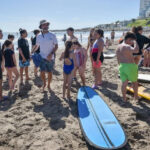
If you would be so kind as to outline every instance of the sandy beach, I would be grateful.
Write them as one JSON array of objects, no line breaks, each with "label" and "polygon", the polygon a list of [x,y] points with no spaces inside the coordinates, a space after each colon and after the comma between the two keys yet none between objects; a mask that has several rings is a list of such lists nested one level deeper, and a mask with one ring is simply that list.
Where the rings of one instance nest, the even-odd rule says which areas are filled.
[{"label": "sandy beach", "polygon": [[[33,71],[33,63],[31,63],[30,71],[30,75],[31,79],[28,83],[24,83],[24,85],[19,87],[19,93],[17,90],[10,94],[9,100],[1,102],[0,103],[0,150],[94,150],[86,142],[81,132],[78,119],[77,105],[76,102],[77,92],[80,86],[80,78],[77,83],[73,83],[71,92],[72,98],[70,101],[62,99],[62,86],[63,82],[62,67],[62,62],[60,62],[58,58],[63,50],[57,50],[57,56],[54,74],[51,89],[52,87],[52,92],[48,92],[41,93],[39,87],[42,83],[39,77],[35,78]],[[99,94],[105,101],[110,107],[115,114],[118,119],[123,127],[128,138],[128,144],[121,150],[150,150],[150,102],[143,99],[141,99],[138,101],[133,100],[133,96],[128,94],[128,102],[126,103],[122,102],[121,87],[121,82],[118,76],[118,69],[117,58],[105,60],[102,69],[103,79],[103,83],[102,87],[97,90]],[[86,77],[86,84],[91,87],[94,79],[91,70],[91,63],[89,58],[87,62]],[[4,74],[4,82],[3,86],[4,94],[8,94],[8,83],[6,80],[6,71]],[[116,45],[111,48],[115,51]],[[147,87],[149,87],[149,84],[143,84]]]}]

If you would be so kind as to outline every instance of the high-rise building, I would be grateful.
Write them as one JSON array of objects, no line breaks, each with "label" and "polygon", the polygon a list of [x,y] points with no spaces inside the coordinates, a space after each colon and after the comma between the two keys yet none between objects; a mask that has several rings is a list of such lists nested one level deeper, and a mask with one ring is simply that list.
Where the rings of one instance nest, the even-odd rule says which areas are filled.
[{"label": "high-rise building", "polygon": [[141,0],[140,3],[140,12],[139,17],[141,18],[150,17],[150,0]]}]

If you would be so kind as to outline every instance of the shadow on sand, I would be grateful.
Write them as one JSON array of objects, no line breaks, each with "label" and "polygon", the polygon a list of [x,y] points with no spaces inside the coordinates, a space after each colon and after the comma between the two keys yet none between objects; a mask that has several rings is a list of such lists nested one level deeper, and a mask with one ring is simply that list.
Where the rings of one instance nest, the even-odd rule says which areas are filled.
[{"label": "shadow on sand", "polygon": [[[100,90],[100,92],[104,93],[103,94],[114,102],[118,104],[120,106],[124,108],[129,108],[133,109],[133,110],[136,114],[136,118],[137,120],[141,120],[144,121],[150,125],[150,121],[149,117],[150,111],[150,107],[149,107],[145,104],[145,100],[144,99],[140,99],[138,102],[138,103],[142,108],[135,106],[132,105],[129,101],[125,103],[125,101],[124,103],[121,96],[120,96],[115,92],[111,90],[109,90],[111,89],[107,87],[107,84],[111,85],[113,84],[108,82],[107,83],[106,85],[104,82],[104,84]],[[114,86],[116,86],[115,84]]]},{"label": "shadow on sand", "polygon": [[61,128],[64,129],[66,127],[66,123],[65,122],[62,118],[64,117],[68,117],[71,112],[75,117],[77,117],[77,113],[76,111],[77,109],[74,101],[72,100],[69,101],[70,110],[69,107],[64,107],[62,104],[62,102],[60,98],[56,95],[55,94],[52,90],[50,93],[50,95],[49,97],[47,92],[44,93],[44,97],[41,99],[43,102],[43,104],[41,105],[35,105],[34,110],[34,111],[38,113],[41,112],[42,112],[44,116],[48,121],[49,119],[49,125],[53,130],[57,130]]}]

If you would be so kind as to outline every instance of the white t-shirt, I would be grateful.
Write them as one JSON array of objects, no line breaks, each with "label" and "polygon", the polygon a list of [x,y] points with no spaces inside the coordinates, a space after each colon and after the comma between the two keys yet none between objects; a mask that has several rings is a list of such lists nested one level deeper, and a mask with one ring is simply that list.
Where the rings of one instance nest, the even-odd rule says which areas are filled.
[{"label": "white t-shirt", "polygon": [[[48,55],[52,52],[56,44],[58,44],[57,40],[55,35],[49,32],[45,34],[39,34],[36,39],[36,45],[40,46],[40,54],[42,58],[46,59]],[[52,58],[53,60],[54,58],[54,54]]]}]

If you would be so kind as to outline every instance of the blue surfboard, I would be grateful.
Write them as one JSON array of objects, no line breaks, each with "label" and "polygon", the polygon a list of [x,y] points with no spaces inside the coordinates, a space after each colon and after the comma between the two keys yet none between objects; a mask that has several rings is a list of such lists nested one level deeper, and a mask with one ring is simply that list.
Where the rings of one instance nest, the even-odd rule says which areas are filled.
[{"label": "blue surfboard", "polygon": [[121,148],[127,143],[127,139],[124,131],[119,122],[111,110],[101,97],[92,88],[88,87],[81,87],[78,92],[77,100],[78,106],[79,119],[81,128],[84,136],[88,143],[92,146],[99,149],[116,149]]}]

